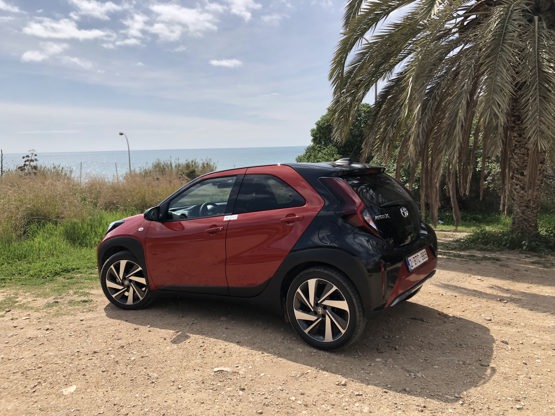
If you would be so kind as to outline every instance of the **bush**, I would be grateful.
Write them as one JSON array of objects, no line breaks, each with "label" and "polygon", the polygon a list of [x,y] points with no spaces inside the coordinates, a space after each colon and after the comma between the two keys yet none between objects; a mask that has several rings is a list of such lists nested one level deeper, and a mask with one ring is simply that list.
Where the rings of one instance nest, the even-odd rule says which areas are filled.
[{"label": "bush", "polygon": [[83,247],[91,245],[90,235],[103,223],[102,211],[115,211],[129,214],[141,212],[156,204],[194,177],[215,170],[215,165],[209,160],[204,161],[166,162],[158,160],[149,167],[126,175],[122,181],[113,181],[102,178],[93,178],[81,184],[62,168],[58,167],[34,169],[33,175],[27,175],[21,172],[8,172],[0,177],[0,240],[11,241],[26,237],[35,224],[63,223],[65,239]]},{"label": "bush", "polygon": [[118,219],[128,216],[128,214],[123,212],[111,212],[109,213],[100,211],[93,214],[91,217],[81,220],[70,219],[59,224],[61,235],[67,242],[73,246],[87,248],[95,248],[103,237],[106,231],[108,224]]},{"label": "bush", "polygon": [[133,213],[141,212],[152,206],[156,205],[169,195],[189,181],[199,175],[215,170],[215,165],[210,161],[187,161],[183,163],[157,160],[150,167],[126,174],[122,181],[112,181],[102,178],[90,178],[82,187],[82,197],[87,204],[101,210],[118,210]]},{"label": "bush", "polygon": [[471,249],[496,250],[502,249],[511,250],[519,250],[543,253],[553,253],[555,250],[555,228],[551,228],[545,230],[541,233],[533,237],[524,236],[507,231],[489,231],[481,229],[458,241],[457,245],[462,248]]},{"label": "bush", "polygon": [[185,183],[173,178],[167,180],[166,178],[158,179],[148,177],[144,177],[139,174],[134,173],[126,176],[124,180],[115,182],[100,178],[91,179],[82,185],[81,192],[83,201],[86,206],[92,207],[97,210],[114,211],[123,211],[131,213],[135,213],[143,211],[151,206],[158,204],[161,200],[177,189]]},{"label": "bush", "polygon": [[166,179],[170,178],[174,178],[183,182],[186,182],[206,173],[216,170],[216,165],[209,159],[201,161],[193,160],[187,160],[184,162],[178,162],[156,160],[150,167],[144,168],[139,171],[139,174],[145,177],[158,178],[162,177]]},{"label": "bush", "polygon": [[16,172],[7,173],[0,179],[0,193],[2,197],[0,201],[0,239],[11,239],[24,237],[35,223],[49,223],[58,222],[68,218],[82,218],[84,214],[77,183],[68,175],[58,170],[41,170],[33,175],[26,175]]}]

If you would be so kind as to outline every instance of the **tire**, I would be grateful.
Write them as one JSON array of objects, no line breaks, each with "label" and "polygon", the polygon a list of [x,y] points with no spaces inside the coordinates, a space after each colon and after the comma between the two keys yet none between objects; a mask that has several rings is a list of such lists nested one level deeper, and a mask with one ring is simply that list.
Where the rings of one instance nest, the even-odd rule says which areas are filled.
[{"label": "tire", "polygon": [[343,275],[335,270],[323,267],[315,267],[304,270],[295,277],[288,289],[286,297],[286,311],[290,324],[303,340],[313,347],[324,350],[330,350],[340,348],[356,341],[363,332],[366,324],[366,319],[358,293],[350,281]]},{"label": "tire", "polygon": [[152,293],[149,288],[145,269],[133,256],[130,252],[122,251],[113,255],[103,264],[100,275],[102,290],[109,301],[116,306],[125,309],[140,309],[146,307],[152,300]]}]

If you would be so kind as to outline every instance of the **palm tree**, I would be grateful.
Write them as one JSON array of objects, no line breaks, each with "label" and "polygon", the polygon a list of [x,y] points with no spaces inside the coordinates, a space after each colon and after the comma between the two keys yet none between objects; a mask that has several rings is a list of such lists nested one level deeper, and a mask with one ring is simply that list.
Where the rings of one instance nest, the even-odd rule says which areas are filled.
[{"label": "palm tree", "polygon": [[501,162],[503,193],[501,201],[503,211],[512,208],[512,231],[531,235],[537,233],[541,193],[546,167],[546,153],[553,149],[555,140],[555,0],[351,0],[346,4],[342,35],[331,64],[330,77],[334,90],[330,109],[337,139],[341,140],[347,135],[358,106],[380,79],[387,79],[376,100],[374,122],[366,132],[364,148],[367,154],[390,154],[393,148],[401,148],[397,162],[421,173],[420,193],[422,210],[428,204],[433,222],[437,221],[440,179],[446,177],[452,201],[456,201],[456,195],[468,192],[473,165],[495,157]]}]

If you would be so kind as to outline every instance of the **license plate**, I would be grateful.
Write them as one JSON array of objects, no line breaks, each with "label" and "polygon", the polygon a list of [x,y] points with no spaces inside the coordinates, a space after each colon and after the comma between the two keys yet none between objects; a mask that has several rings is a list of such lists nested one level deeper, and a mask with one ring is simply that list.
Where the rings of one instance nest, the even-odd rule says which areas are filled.
[{"label": "license plate", "polygon": [[406,261],[408,269],[412,272],[415,269],[424,263],[428,261],[428,257],[427,253],[425,249],[422,249],[416,253],[408,257],[407,257]]}]

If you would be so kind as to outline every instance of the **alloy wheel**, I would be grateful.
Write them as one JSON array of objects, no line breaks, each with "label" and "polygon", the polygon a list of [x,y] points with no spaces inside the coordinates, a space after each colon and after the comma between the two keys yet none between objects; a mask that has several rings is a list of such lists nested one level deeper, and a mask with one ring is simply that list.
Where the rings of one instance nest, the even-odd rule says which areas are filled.
[{"label": "alloy wheel", "polygon": [[293,311],[294,317],[299,327],[305,335],[318,342],[323,342],[328,343],[336,341],[344,335],[348,329],[351,315],[349,305],[345,296],[337,286],[327,280],[319,278],[312,278],[303,282],[296,290],[293,301]]},{"label": "alloy wheel", "polygon": [[106,290],[110,300],[119,305],[124,305],[131,308],[138,305],[144,300],[148,293],[148,288],[146,278],[143,269],[138,264],[131,260],[127,259],[122,259],[113,262],[105,272],[104,279]]}]

